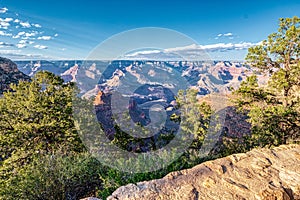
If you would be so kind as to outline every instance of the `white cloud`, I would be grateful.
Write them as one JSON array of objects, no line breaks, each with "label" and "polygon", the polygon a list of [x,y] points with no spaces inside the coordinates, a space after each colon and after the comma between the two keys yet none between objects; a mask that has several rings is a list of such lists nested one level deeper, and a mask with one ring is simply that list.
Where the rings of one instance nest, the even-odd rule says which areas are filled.
[{"label": "white cloud", "polygon": [[43,27],[39,24],[30,24],[33,26],[37,28],[40,28]]},{"label": "white cloud", "polygon": [[228,37],[229,39],[233,39],[234,37],[233,38],[234,34],[230,32],[226,33],[221,33],[216,36],[215,39],[218,39],[222,37]]},{"label": "white cloud", "polygon": [[34,48],[41,49],[48,49],[48,47],[43,45],[35,45]]},{"label": "white cloud", "polygon": [[32,37],[36,36],[37,32],[33,32],[29,33],[25,33],[25,37]]},{"label": "white cloud", "polygon": [[50,36],[42,36],[37,38],[39,40],[51,40],[53,38]]},{"label": "white cloud", "polygon": [[12,37],[15,39],[20,38],[22,36],[26,34],[26,32],[22,31],[23,32],[20,32],[16,35]]},{"label": "white cloud", "polygon": [[8,29],[8,28],[10,25],[10,23],[3,21],[0,20],[0,28],[4,29]]},{"label": "white cloud", "polygon": [[227,37],[232,36],[233,36],[233,34],[229,32],[230,33],[228,33],[222,34]]},{"label": "white cloud", "polygon": [[11,33],[7,33],[3,31],[0,30],[0,36],[12,36],[12,34]]},{"label": "white cloud", "polygon": [[15,45],[17,46],[16,47],[20,49],[23,48],[28,47],[26,46],[28,45],[19,43]]},{"label": "white cloud", "polygon": [[33,44],[35,42],[31,41],[25,39],[23,39],[19,41],[19,44]]},{"label": "white cloud", "polygon": [[182,57],[178,56],[179,55],[172,53],[174,52],[168,52],[164,50],[144,50],[142,51],[138,51],[131,53],[125,55],[120,57],[120,59],[138,60],[182,60]]},{"label": "white cloud", "polygon": [[209,52],[222,52],[238,50],[244,50],[257,45],[260,43],[240,42],[242,43],[219,43],[206,45],[202,45],[194,44],[186,46],[180,47],[170,48],[162,50],[154,50],[140,51],[128,54],[127,54],[123,57],[126,59],[138,59],[149,60],[153,59],[166,60],[184,60],[182,59],[189,60],[204,60],[209,59]]},{"label": "white cloud", "polygon": [[[22,39],[27,39],[25,40],[30,39],[31,36],[32,37],[33,37],[37,35],[39,33],[35,31],[29,33],[27,32],[21,31],[23,32],[19,32],[16,36],[15,34],[12,38],[16,39],[21,37],[22,35]],[[33,39],[35,38],[31,38],[32,39]]]},{"label": "white cloud", "polygon": [[20,32],[17,34],[21,36],[26,34],[26,32],[22,31],[23,32]]},{"label": "white cloud", "polygon": [[11,59],[23,60],[28,59],[28,60],[37,59],[51,59],[51,57],[49,57],[39,54],[26,54],[22,53],[22,50],[0,50],[0,54],[5,57],[7,57]]},{"label": "white cloud", "polygon": [[9,43],[1,42],[0,43],[0,48],[5,47],[13,47],[14,45]]},{"label": "white cloud", "polygon": [[4,8],[0,8],[0,13],[2,13],[2,14],[7,12],[8,10],[5,6]]},{"label": "white cloud", "polygon": [[211,51],[232,50],[238,50],[247,49],[249,48],[257,45],[261,43],[241,42],[243,43],[220,43],[205,45],[197,45],[195,44],[183,47],[179,47],[167,49],[165,49],[165,51],[170,52],[190,51],[200,50]]},{"label": "white cloud", "polygon": [[18,19],[15,19],[14,22],[15,23],[19,23],[22,22]]},{"label": "white cloud", "polygon": [[25,28],[30,28],[31,26],[29,22],[20,22],[20,25]]},{"label": "white cloud", "polygon": [[27,42],[27,40],[21,40],[20,39],[19,44],[26,44]]},{"label": "white cloud", "polygon": [[154,54],[161,53],[161,51],[159,50],[147,50],[143,51],[139,51],[132,53],[126,54],[127,57],[132,57],[144,55],[150,54]]},{"label": "white cloud", "polygon": [[59,34],[56,33],[54,36],[54,37],[58,37]]},{"label": "white cloud", "polygon": [[[21,52],[21,50],[0,50],[0,54],[17,54]],[[1,43],[1,42],[0,41],[0,43]]]},{"label": "white cloud", "polygon": [[21,38],[21,39],[25,40],[32,39],[30,37],[24,36],[22,37]]},{"label": "white cloud", "polygon": [[221,43],[206,45],[200,45],[200,48],[207,51],[211,51],[228,50],[238,50],[247,49],[253,46],[255,46],[259,44],[257,43],[244,42],[240,43]]},{"label": "white cloud", "polygon": [[9,22],[13,21],[13,18],[0,18],[0,21],[3,22]]}]

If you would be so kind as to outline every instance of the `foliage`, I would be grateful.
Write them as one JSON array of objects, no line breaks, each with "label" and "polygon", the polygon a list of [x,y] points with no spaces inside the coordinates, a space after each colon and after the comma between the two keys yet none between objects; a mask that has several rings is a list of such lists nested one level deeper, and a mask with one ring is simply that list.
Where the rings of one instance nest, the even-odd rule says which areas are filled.
[{"label": "foliage", "polygon": [[[48,72],[38,72],[30,83],[21,81],[18,85],[12,85],[13,92],[7,92],[0,100],[0,156],[0,199],[76,199],[88,196],[97,196],[105,198],[118,187],[125,184],[160,178],[170,172],[194,166],[200,160],[195,160],[190,152],[186,152],[177,160],[169,166],[154,172],[140,173],[139,174],[122,172],[103,165],[86,153],[75,128],[72,116],[73,96],[77,91],[75,86],[71,83],[64,83],[61,78]],[[199,148],[205,136],[212,110],[205,104],[199,105],[196,97],[197,91],[190,90],[185,93],[181,91],[177,97],[178,105],[186,117],[187,124],[183,124],[184,128],[195,136],[195,140],[192,146],[193,149]],[[119,132],[113,143],[125,145],[129,142],[127,138]],[[168,135],[161,140],[169,140]],[[172,116],[179,121],[178,116]]]},{"label": "foliage", "polygon": [[249,64],[257,69],[265,75],[270,77],[266,86],[260,86],[255,75],[248,77],[246,81],[242,83],[239,89],[234,92],[238,96],[235,100],[236,105],[241,109],[245,109],[249,111],[248,116],[250,117],[249,121],[252,125],[252,129],[251,146],[270,146],[284,144],[294,141],[299,140],[300,136],[300,82],[300,64],[299,60],[300,52],[300,18],[295,17],[291,18],[280,18],[278,32],[270,34],[267,40],[265,40],[258,46],[250,48],[246,59]]},{"label": "foliage", "polygon": [[181,124],[180,124],[182,131],[192,134],[195,138],[193,143],[190,148],[198,149],[202,147],[201,146],[207,133],[207,129],[209,128],[210,120],[211,117],[213,113],[211,106],[204,102],[203,103],[199,103],[197,96],[198,91],[194,89],[190,89],[186,91],[186,92],[182,90],[178,92],[178,97],[177,95],[176,101],[178,105],[180,108],[181,113],[183,117],[185,118],[181,119]]},{"label": "foliage", "polygon": [[101,189],[102,181],[101,175],[104,173],[105,168],[94,158],[85,153],[65,155],[57,153],[56,155],[36,156],[31,163],[22,167],[15,171],[13,176],[11,176],[7,179],[2,179],[0,182],[0,199],[43,199],[48,200],[67,199],[74,200],[89,196],[96,196],[97,191]]},{"label": "foliage", "polygon": [[[13,186],[18,189],[17,185],[21,184],[19,177],[30,175],[28,170],[33,166],[37,159],[43,162],[44,156],[53,155],[58,151],[62,154],[66,154],[72,152],[83,152],[84,148],[77,134],[72,117],[72,98],[77,88],[71,83],[65,83],[60,77],[48,72],[38,72],[30,82],[20,81],[18,85],[11,85],[12,91],[6,92],[0,100],[0,188],[5,189]],[[9,185],[7,181],[12,181]],[[40,173],[44,172],[41,168]],[[19,194],[16,190],[14,193]]]},{"label": "foliage", "polygon": [[3,159],[7,159],[20,151],[25,152],[29,155],[40,153],[47,153],[52,152],[62,147],[66,151],[82,151],[83,147],[77,134],[72,117],[72,97],[76,89],[72,83],[64,83],[60,77],[48,72],[38,72],[31,82],[20,81],[19,85],[12,85],[13,92],[4,93],[4,97],[0,99],[0,144],[1,148],[0,153]]}]

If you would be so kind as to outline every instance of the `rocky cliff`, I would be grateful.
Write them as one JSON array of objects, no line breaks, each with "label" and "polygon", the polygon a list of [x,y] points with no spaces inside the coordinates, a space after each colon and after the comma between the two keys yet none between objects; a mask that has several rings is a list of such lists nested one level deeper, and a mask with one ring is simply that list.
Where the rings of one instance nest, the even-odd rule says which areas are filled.
[{"label": "rocky cliff", "polygon": [[9,85],[12,83],[18,84],[19,80],[30,80],[30,77],[19,71],[16,64],[10,60],[5,58],[0,57],[0,95],[5,91],[10,90]]},{"label": "rocky cliff", "polygon": [[161,179],[123,186],[116,190],[108,199],[115,200],[145,199],[150,200],[159,199],[163,200],[170,199],[214,199],[235,199],[244,200],[248,199],[275,200],[285,200],[300,199],[300,145],[286,145],[271,149],[256,149],[244,154],[238,154],[215,160],[206,162],[194,167],[194,168],[177,172],[173,172]]}]

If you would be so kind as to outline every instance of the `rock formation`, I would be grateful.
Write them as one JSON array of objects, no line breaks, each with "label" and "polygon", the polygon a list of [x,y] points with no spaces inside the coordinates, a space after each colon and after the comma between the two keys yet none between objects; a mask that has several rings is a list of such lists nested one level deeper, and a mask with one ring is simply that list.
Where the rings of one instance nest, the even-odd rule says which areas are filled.
[{"label": "rock formation", "polygon": [[95,98],[94,103],[95,106],[98,106],[104,104],[103,99],[102,101],[103,96],[103,92],[101,91],[99,91]]},{"label": "rock formation", "polygon": [[30,77],[19,71],[16,64],[10,60],[5,58],[0,57],[0,95],[3,94],[4,91],[7,91],[11,89],[9,87],[11,83],[17,84],[19,81],[20,80],[30,80]]},{"label": "rock formation", "polygon": [[190,169],[180,171],[171,173],[161,179],[123,186],[116,190],[108,199],[113,200],[148,199],[146,200],[162,199],[160,200],[175,199],[221,199],[243,199],[278,200],[280,199],[285,200],[300,199],[300,145],[285,145],[272,149],[256,149],[246,153],[232,155],[227,157],[203,163]]}]

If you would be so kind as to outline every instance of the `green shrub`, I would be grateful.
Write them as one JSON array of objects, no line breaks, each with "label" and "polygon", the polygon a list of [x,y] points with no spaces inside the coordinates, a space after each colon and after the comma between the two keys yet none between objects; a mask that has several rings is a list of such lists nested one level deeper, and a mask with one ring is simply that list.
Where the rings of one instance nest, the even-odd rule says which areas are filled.
[{"label": "green shrub", "polygon": [[[101,176],[103,173],[103,169],[106,169],[97,160],[86,153],[79,153],[81,154],[61,155],[60,154],[35,157],[32,162],[18,169],[18,171],[14,171],[7,179],[0,179],[0,199],[43,199],[47,200],[70,199],[79,199],[88,196],[96,196],[97,190],[101,190],[102,180]],[[5,162],[1,169],[5,167],[6,163]]]}]

